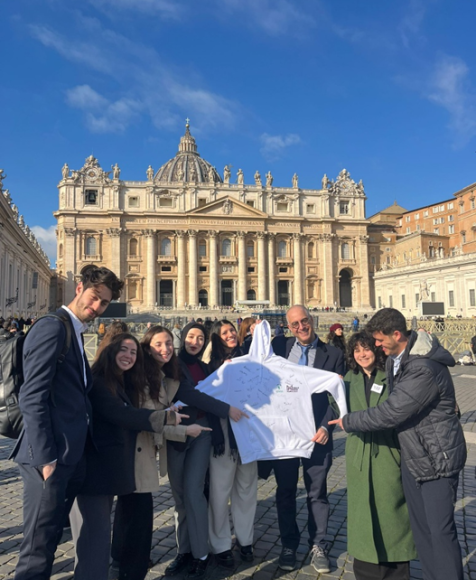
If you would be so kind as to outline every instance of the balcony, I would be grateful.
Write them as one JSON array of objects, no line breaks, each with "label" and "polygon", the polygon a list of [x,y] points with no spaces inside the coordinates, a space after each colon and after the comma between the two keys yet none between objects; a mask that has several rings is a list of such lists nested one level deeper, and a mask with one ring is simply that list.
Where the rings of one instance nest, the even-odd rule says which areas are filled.
[{"label": "balcony", "polygon": [[175,256],[169,255],[158,255],[157,258],[157,262],[161,264],[175,264],[177,263],[177,259]]},{"label": "balcony", "polygon": [[238,260],[236,256],[227,256],[221,255],[220,254],[219,259],[220,264],[224,264],[233,265],[238,263]]}]

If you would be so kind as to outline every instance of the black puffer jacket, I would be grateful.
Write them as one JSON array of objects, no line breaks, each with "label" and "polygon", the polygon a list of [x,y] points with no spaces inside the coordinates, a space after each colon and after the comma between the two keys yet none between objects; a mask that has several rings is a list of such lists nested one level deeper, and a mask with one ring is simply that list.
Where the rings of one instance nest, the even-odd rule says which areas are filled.
[{"label": "black puffer jacket", "polygon": [[[391,388],[391,393],[386,401],[379,406],[347,415],[343,420],[344,427],[347,432],[361,431],[362,432],[396,428],[402,453],[402,458],[416,480],[420,482],[428,481],[459,473],[465,464],[467,452],[464,436],[456,411],[456,404],[454,386],[448,368],[456,363],[450,353],[435,339],[425,349],[424,342],[428,339],[428,335],[412,331],[397,374],[393,378],[392,359],[387,360],[387,374]],[[418,334],[422,337],[417,342]]]}]

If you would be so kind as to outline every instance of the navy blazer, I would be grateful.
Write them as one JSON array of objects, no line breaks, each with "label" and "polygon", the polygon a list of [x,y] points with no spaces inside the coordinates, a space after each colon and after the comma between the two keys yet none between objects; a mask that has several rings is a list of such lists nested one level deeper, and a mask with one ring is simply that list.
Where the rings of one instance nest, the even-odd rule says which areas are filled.
[{"label": "navy blazer", "polygon": [[[345,366],[345,362],[343,353],[340,349],[324,343],[319,338],[318,340],[313,368],[336,373],[344,377]],[[329,441],[324,445],[316,445],[315,450],[332,451],[332,433],[335,426],[329,426],[327,422],[335,418],[335,414],[329,403],[328,393],[324,392],[311,395],[316,430],[322,426],[326,427],[329,433]],[[272,344],[273,351],[278,355],[287,359],[296,341],[295,337],[278,336],[273,339]]]},{"label": "navy blazer", "polygon": [[[60,464],[71,465],[78,463],[83,454],[91,416],[91,405],[87,395],[92,385],[92,376],[88,362],[83,363],[83,358],[70,316],[67,311],[61,308],[55,314],[65,317],[71,326],[71,346],[62,364],[57,363],[66,339],[66,330],[63,322],[50,316],[38,320],[29,331],[24,342],[23,357],[24,383],[21,388],[19,396],[19,405],[23,415],[24,427],[11,456],[16,462],[37,467],[57,460]],[[84,363],[86,367],[87,385],[84,381]]]}]

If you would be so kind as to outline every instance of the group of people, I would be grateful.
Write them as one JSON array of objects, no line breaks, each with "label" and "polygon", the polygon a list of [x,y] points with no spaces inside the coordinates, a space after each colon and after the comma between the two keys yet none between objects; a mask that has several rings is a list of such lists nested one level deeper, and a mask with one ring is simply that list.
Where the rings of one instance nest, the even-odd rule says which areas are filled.
[{"label": "group of people", "polygon": [[0,344],[1,344],[14,337],[19,333],[23,333],[25,327],[29,327],[33,321],[30,317],[25,320],[22,316],[18,319],[17,317],[10,317],[6,319],[0,316]]},{"label": "group of people", "polygon": [[[273,470],[277,482],[276,501],[282,548],[278,564],[285,572],[295,569],[300,538],[296,500],[300,465],[303,470],[308,512],[307,527],[312,566],[319,573],[329,572],[327,476],[332,464],[332,435],[336,421],[350,433],[346,449],[349,507],[348,536],[357,579],[409,578],[408,561],[415,557],[414,536],[425,579],[462,579],[461,560],[452,513],[455,488],[466,454],[457,415],[454,391],[447,367],[451,364],[446,352],[426,335],[407,334],[404,317],[390,308],[375,314],[365,331],[352,335],[345,350],[322,341],[316,334],[310,312],[301,305],[291,306],[286,315],[291,337],[279,333],[272,341],[273,352],[295,363],[344,376],[351,413],[338,420],[328,393],[315,393],[310,399],[315,423],[314,446],[311,457],[242,463],[231,423],[249,420],[247,412],[199,391],[195,386],[230,360],[248,353],[257,320],[245,317],[238,331],[229,320],[214,321],[208,337],[204,325],[193,320],[180,332],[180,345],[170,330],[156,324],[138,341],[121,322],[108,327],[91,369],[84,354],[81,334],[88,323],[101,315],[111,300],[119,298],[123,283],[110,270],[90,265],[83,268],[74,300],[56,312],[60,318],[41,318],[28,333],[24,347],[24,381],[19,398],[25,426],[11,457],[18,463],[24,484],[24,535],[15,576],[16,580],[49,579],[56,549],[68,514],[76,550],[75,579],[107,580],[111,557],[120,579],[144,580],[149,565],[153,514],[152,494],[159,489],[159,476],[168,475],[175,505],[177,554],[164,573],[171,576],[187,570],[189,579],[204,578],[212,553],[217,563],[230,569],[235,566],[229,515],[230,509],[240,559],[252,562],[258,476],[267,478]],[[62,363],[57,364],[66,337],[65,324],[71,325],[72,341]],[[117,500],[113,528],[110,520],[114,496]],[[390,310],[390,320],[379,321]],[[160,474],[156,471],[158,449]]]}]

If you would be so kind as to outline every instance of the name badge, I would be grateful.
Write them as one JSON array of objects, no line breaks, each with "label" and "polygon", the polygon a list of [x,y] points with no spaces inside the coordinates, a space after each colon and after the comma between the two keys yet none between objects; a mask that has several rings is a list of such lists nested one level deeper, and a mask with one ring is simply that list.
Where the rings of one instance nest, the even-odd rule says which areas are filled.
[{"label": "name badge", "polygon": [[381,394],[383,390],[383,385],[381,385],[374,383],[371,388],[371,391],[377,393],[377,394]]}]

